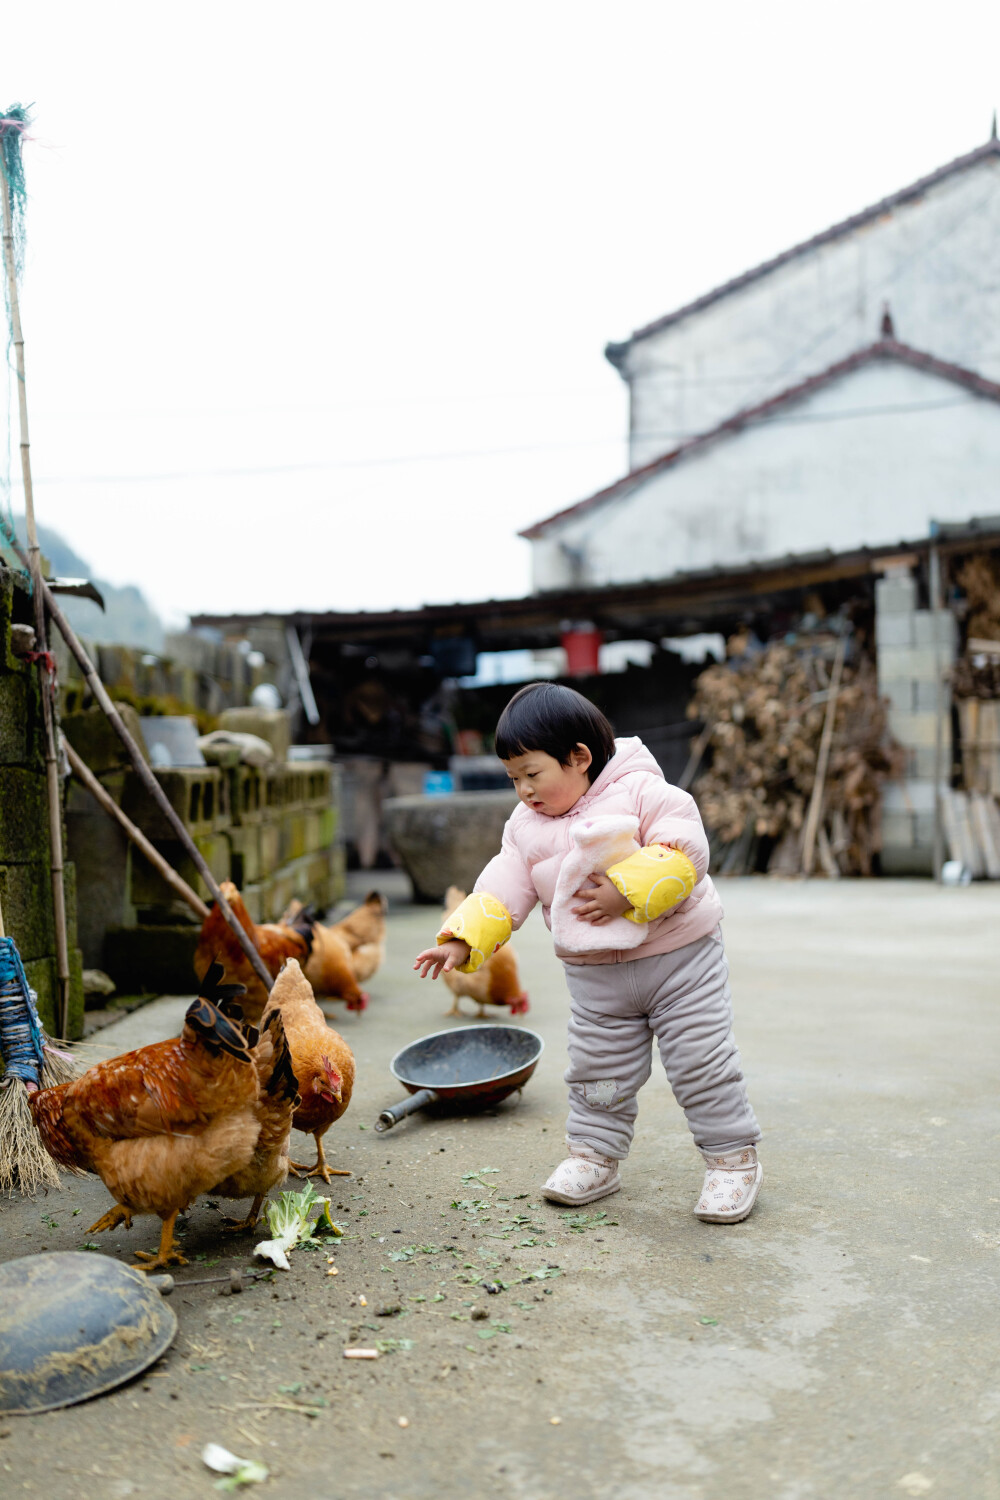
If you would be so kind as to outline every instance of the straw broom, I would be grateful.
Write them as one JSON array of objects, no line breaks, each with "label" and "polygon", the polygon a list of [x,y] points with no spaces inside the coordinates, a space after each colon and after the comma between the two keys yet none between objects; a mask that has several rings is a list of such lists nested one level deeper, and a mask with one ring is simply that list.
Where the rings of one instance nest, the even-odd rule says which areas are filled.
[{"label": "straw broom", "polygon": [[0,907],[0,1047],[5,1069],[0,1085],[0,1192],[11,1194],[16,1186],[31,1195],[40,1187],[60,1187],[57,1166],[46,1150],[35,1128],[29,1101],[30,1094],[76,1077],[79,1072],[70,1057],[54,1048],[43,1030],[15,941],[5,935]]},{"label": "straw broom", "polygon": [[19,166],[20,140],[28,123],[27,112],[14,105],[5,116],[0,116],[0,196],[2,200],[3,242],[10,324],[16,365],[20,432],[20,446],[29,560],[35,619],[36,642],[33,657],[46,669],[49,680],[42,683],[42,696],[50,844],[50,858],[58,987],[57,1025],[64,1036],[69,1030],[70,973],[65,901],[59,772],[53,698],[55,669],[47,644],[47,628],[39,549],[34,512],[25,379],[24,344],[20,318],[11,193],[11,162],[16,159]]}]

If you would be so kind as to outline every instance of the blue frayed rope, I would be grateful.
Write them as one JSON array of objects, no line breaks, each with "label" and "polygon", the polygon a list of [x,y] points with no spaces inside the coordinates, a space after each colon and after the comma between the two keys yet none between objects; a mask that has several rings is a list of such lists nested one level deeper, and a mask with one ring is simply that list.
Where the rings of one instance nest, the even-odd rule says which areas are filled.
[{"label": "blue frayed rope", "polygon": [[0,167],[7,181],[10,201],[16,272],[19,279],[23,269],[25,237],[25,213],[27,196],[22,153],[22,140],[31,123],[30,108],[14,103],[0,117]]},{"label": "blue frayed rope", "polygon": [[0,942],[0,1053],[3,1057],[7,1076],[20,1078],[27,1083],[39,1086],[44,1056],[44,1036],[33,993],[29,986],[21,959],[13,939],[4,937]]}]

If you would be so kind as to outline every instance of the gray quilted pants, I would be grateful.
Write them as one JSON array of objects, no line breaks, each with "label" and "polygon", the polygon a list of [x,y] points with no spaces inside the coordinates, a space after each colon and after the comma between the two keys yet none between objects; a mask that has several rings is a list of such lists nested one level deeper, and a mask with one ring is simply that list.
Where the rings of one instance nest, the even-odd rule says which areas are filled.
[{"label": "gray quilted pants", "polygon": [[758,1141],[761,1132],[747,1096],[740,1056],[732,1031],[732,1005],[721,933],[717,932],[670,953],[613,964],[564,965],[572,1003],[568,1032],[569,1066],[565,1075],[571,1101],[566,1134],[571,1144],[585,1145],[610,1158],[623,1159],[628,1155],[638,1109],[637,1092],[650,1077],[652,1043],[655,1036],[666,1075],[700,1151],[722,1155]]}]

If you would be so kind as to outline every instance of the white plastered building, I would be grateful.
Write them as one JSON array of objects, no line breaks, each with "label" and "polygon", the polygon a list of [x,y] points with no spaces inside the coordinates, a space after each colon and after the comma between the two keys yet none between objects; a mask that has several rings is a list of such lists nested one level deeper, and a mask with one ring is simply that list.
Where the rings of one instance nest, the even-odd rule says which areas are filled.
[{"label": "white plastered building", "polygon": [[[995,130],[984,145],[870,207],[639,330],[606,352],[630,388],[629,470],[618,482],[526,528],[536,592],[628,585],[812,555],[911,544],[938,526],[1000,516],[1000,147]],[[876,588],[880,691],[890,700],[892,729],[907,752],[907,780],[886,790],[883,866],[899,871],[928,869],[933,838],[934,768],[942,764],[934,704],[941,661],[954,654],[955,622],[949,613],[918,608],[916,585],[901,557],[899,573]]]}]

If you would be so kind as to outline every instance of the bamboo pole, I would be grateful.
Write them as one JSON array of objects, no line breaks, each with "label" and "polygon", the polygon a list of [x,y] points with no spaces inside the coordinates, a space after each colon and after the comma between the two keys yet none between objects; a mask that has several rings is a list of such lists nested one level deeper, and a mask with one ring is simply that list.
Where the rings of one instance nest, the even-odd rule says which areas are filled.
[{"label": "bamboo pole", "polygon": [[42,590],[48,612],[78,663],[91,692],[125,747],[137,775],[170,824],[192,860],[251,965],[269,993],[274,981],[253,941],[239,922],[187,828],[171,804],[109,696],[85,650],[63,613],[47,584],[42,579]]},{"label": "bamboo pole", "polygon": [[196,893],[171,866],[140,829],[131,821],[80,757],[64,735],[62,742],[74,775],[102,807],[121,827],[130,839],[164,879],[203,922],[209,915],[209,909]]},{"label": "bamboo pole", "polygon": [[825,788],[825,783],[833,732],[838,694],[846,652],[847,638],[846,633],[839,638],[832,671],[814,781],[803,840],[802,873],[807,877],[811,875],[815,856],[816,841]]},{"label": "bamboo pole", "polygon": [[[17,381],[20,430],[20,448],[28,545],[28,563],[32,584],[37,651],[47,653],[47,630],[39,548],[34,512],[25,377],[24,344],[19,310],[10,191],[5,169],[0,161],[0,194],[2,198],[3,244]],[[41,683],[50,843],[50,861],[55,933],[58,988],[58,1022],[61,1036],[68,1035],[69,1025],[70,975],[65,900],[60,787],[54,707],[47,679]]]}]

